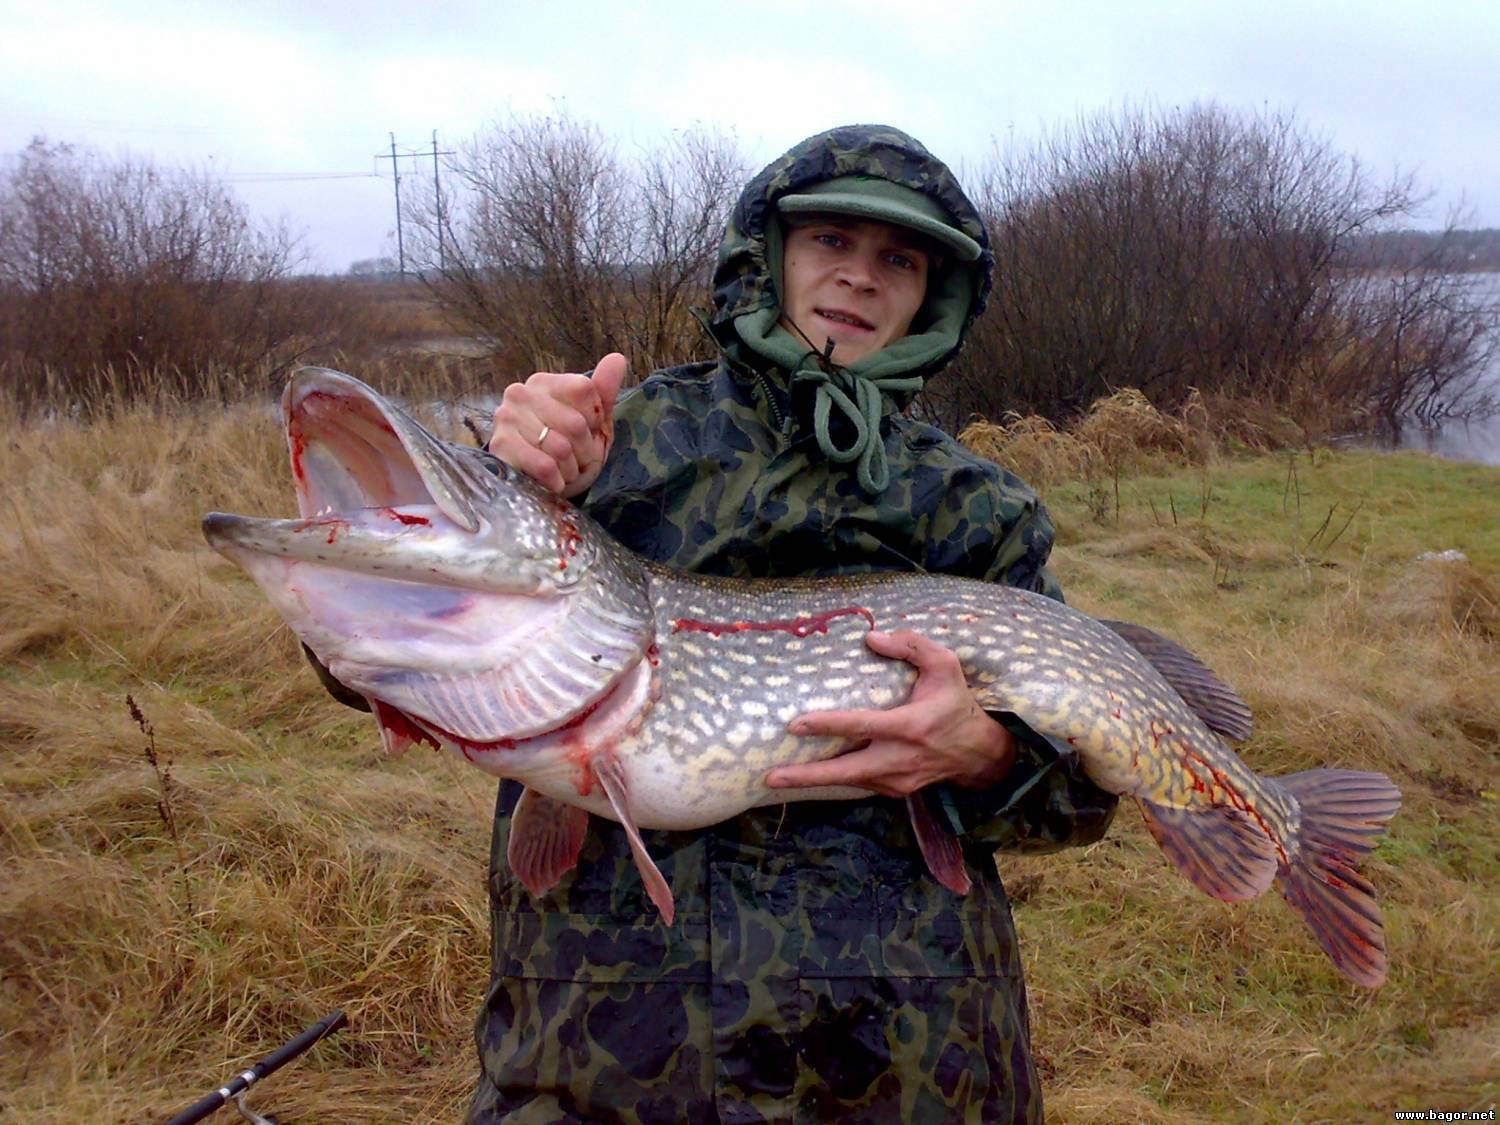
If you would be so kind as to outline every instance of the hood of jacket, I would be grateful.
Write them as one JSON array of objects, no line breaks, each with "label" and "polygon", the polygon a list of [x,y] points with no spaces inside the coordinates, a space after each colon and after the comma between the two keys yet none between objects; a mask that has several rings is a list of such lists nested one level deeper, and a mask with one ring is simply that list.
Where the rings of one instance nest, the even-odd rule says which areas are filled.
[{"label": "hood of jacket", "polygon": [[848,367],[855,375],[903,384],[885,392],[892,406],[904,406],[921,383],[945,367],[958,353],[971,326],[983,310],[990,291],[994,259],[983,221],[948,167],[908,133],[885,125],[852,125],[832,129],[806,139],[767,166],[746,185],[731,214],[713,280],[712,312],[707,325],[718,344],[736,365],[789,376],[794,365],[785,361],[789,336],[770,349],[762,342],[772,332],[780,314],[779,278],[782,235],[776,201],[828,180],[854,175],[883,179],[920,192],[937,202],[957,228],[981,246],[979,259],[968,263],[949,260],[929,282],[929,293],[909,335]]}]

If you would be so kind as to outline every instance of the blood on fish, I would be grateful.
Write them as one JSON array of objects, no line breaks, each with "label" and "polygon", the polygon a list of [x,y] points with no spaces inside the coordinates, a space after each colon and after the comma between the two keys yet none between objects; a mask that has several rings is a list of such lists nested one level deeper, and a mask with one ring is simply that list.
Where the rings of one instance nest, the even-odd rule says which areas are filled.
[{"label": "blood on fish", "polygon": [[431,520],[421,516],[402,512],[392,508],[383,508],[382,513],[406,525],[430,526]]},{"label": "blood on fish", "polygon": [[[294,416],[288,424],[288,438],[291,449],[291,465],[294,476],[301,485],[305,486],[307,481],[303,460],[306,451],[307,439],[300,424],[301,418]],[[347,397],[323,391],[315,391],[304,396],[299,403],[299,413],[302,417],[315,412],[326,415],[331,412],[327,409],[330,405],[336,408],[348,409],[351,404]],[[395,436],[395,429],[381,416],[377,413],[374,420],[385,433]],[[368,417],[369,410],[361,410]]]},{"label": "blood on fish", "polygon": [[303,520],[295,529],[299,532],[320,528],[327,528],[326,543],[331,544],[336,542],[339,532],[347,526],[347,520],[339,517],[316,517]]},{"label": "blood on fish", "polygon": [[596,779],[591,763],[596,749],[577,738],[568,737],[564,739],[567,748],[563,756],[576,768],[576,776],[574,782],[575,789],[580,797],[588,797],[596,788]]},{"label": "blood on fish", "polygon": [[[1226,804],[1252,819],[1272,843],[1277,852],[1282,866],[1289,866],[1289,859],[1279,835],[1271,826],[1260,811],[1236,786],[1223,770],[1213,765],[1185,743],[1179,743],[1182,751],[1182,764],[1192,778],[1194,791],[1210,793],[1220,798],[1214,804]],[[1212,786],[1205,785],[1188,763],[1194,760],[1208,770],[1214,781]]]},{"label": "blood on fish", "polygon": [[564,571],[568,568],[568,559],[576,556],[583,537],[577,526],[577,514],[575,509],[565,502],[559,501],[557,508],[559,532],[559,570]]},{"label": "blood on fish", "polygon": [[566,732],[581,725],[618,690],[618,685],[576,715],[557,727],[518,739],[500,739],[488,742],[481,742],[467,739],[426,720],[412,717],[378,700],[373,701],[380,721],[391,728],[395,733],[408,736],[414,741],[425,741],[435,748],[439,746],[438,738],[454,744],[470,762],[474,761],[474,754],[503,750],[513,750],[544,738]]},{"label": "blood on fish", "polygon": [[306,486],[306,474],[302,462],[306,447],[306,441],[299,428],[291,427],[288,435],[291,446],[291,456],[292,468],[294,476],[300,484]]},{"label": "blood on fish", "polygon": [[684,631],[708,633],[716,637],[726,633],[747,632],[787,632],[796,637],[805,637],[815,633],[827,633],[829,622],[838,617],[860,615],[866,619],[872,629],[877,628],[873,613],[863,606],[850,606],[811,616],[778,621],[707,622],[684,618],[673,620],[673,633]]},{"label": "blood on fish", "polygon": [[401,711],[377,699],[371,699],[378,722],[398,737],[412,743],[424,742],[436,749],[440,748],[439,744],[432,735],[417,725]]}]

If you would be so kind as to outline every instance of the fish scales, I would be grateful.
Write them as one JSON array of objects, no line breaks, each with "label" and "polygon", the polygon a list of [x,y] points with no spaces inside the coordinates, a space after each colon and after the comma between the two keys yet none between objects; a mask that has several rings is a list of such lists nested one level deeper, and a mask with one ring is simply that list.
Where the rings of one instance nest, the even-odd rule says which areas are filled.
[{"label": "fish scales", "polygon": [[[1347,978],[1373,988],[1387,975],[1383,929],[1372,886],[1355,870],[1401,802],[1399,791],[1381,774],[1319,769],[1276,779],[1254,773],[1225,742],[1250,736],[1249,708],[1192,654],[1143,626],[1100,620],[1028,591],[938,575],[878,574],[819,579],[738,581],[685,574],[645,562],[620,546],[580,512],[480,451],[444,444],[371,388],[337,372],[303,369],[282,400],[301,519],[276,521],[212,514],[203,523],[209,542],[249,571],[343,692],[369,701],[389,749],[425,741],[527,786],[512,826],[512,862],[528,887],[541,892],[573,866],[591,813],[623,824],[649,894],[670,922],[672,894],[641,841],[639,828],[699,829],[764,803],[869,796],[848,786],[772,791],[764,776],[778,766],[827,758],[849,748],[837,738],[793,736],[787,726],[798,715],[819,710],[896,707],[909,696],[917,674],[910,664],[876,656],[864,642],[868,631],[910,629],[953,650],[978,704],[1010,713],[1072,752],[1100,787],[1135,799],[1165,855],[1202,891],[1226,901],[1254,898],[1276,883]],[[961,894],[970,886],[960,850],[917,795],[908,801],[921,851],[934,877]]]}]

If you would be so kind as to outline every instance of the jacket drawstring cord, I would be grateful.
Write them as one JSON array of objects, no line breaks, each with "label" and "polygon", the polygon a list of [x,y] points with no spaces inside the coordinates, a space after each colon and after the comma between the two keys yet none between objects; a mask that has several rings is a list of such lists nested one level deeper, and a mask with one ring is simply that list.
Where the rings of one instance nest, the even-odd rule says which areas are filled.
[{"label": "jacket drawstring cord", "polygon": [[[835,343],[830,337],[821,353],[798,325],[785,318],[808,346],[818,369],[801,368],[792,374],[792,386],[802,383],[815,385],[814,431],[821,450],[832,462],[843,463],[858,460],[857,479],[864,490],[872,494],[882,493],[889,484],[889,470],[880,428],[884,395],[896,391],[916,392],[924,384],[920,375],[877,379],[857,376],[831,360]],[[834,405],[854,429],[854,440],[843,449],[837,446],[831,435],[830,420]]]}]

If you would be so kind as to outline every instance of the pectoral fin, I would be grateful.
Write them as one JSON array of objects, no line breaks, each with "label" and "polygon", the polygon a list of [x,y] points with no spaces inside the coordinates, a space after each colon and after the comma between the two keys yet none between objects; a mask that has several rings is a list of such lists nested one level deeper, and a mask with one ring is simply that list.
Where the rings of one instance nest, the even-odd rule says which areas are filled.
[{"label": "pectoral fin", "polygon": [[932,816],[923,791],[920,790],[907,796],[907,804],[913,827],[922,853],[931,873],[941,884],[960,895],[967,895],[972,886],[957,839],[950,829]]},{"label": "pectoral fin", "polygon": [[540,896],[554,887],[562,876],[576,865],[588,828],[588,813],[527,788],[523,792],[511,816],[507,858],[512,870],[531,893]]},{"label": "pectoral fin", "polygon": [[629,806],[627,780],[617,760],[610,758],[594,760],[593,770],[627,836],[638,869],[648,894],[666,922],[671,925],[675,917],[675,908],[670,887],[645,848]]}]

